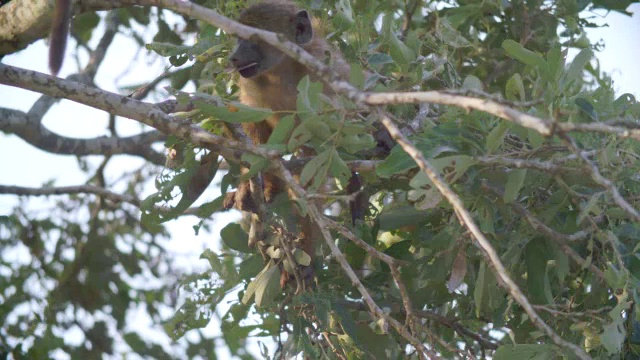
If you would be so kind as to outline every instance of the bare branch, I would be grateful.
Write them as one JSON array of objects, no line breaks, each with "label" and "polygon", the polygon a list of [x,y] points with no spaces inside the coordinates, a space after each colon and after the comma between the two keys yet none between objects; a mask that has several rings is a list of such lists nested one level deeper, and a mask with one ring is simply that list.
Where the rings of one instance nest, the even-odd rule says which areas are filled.
[{"label": "bare branch", "polygon": [[391,267],[396,267],[400,265],[407,264],[402,261],[396,259],[378,250],[361,239],[354,234],[348,229],[344,226],[324,216],[324,221],[326,225],[333,229],[337,231],[346,238],[351,241],[364,250],[372,257],[384,262]]},{"label": "bare branch", "polygon": [[634,124],[624,124],[627,126],[616,126],[604,123],[596,122],[591,123],[557,123],[556,126],[559,131],[564,132],[586,132],[610,134],[614,134],[621,138],[631,138],[636,140],[640,140],[640,129],[629,128]]},{"label": "bare branch", "polygon": [[552,134],[552,129],[551,122],[516,110],[495,101],[452,94],[445,91],[428,91],[426,92],[411,92],[403,93],[399,92],[377,93],[367,93],[363,95],[362,103],[370,105],[409,104],[428,103],[456,106],[468,110],[478,110],[518,124],[524,127],[532,129],[547,137]]},{"label": "bare branch", "polygon": [[492,165],[517,168],[522,169],[524,168],[529,169],[533,169],[553,174],[574,171],[583,171],[583,169],[577,168],[571,168],[564,166],[560,166],[550,161],[543,161],[513,158],[498,156],[482,156],[475,159],[479,162],[488,165]]},{"label": "bare branch", "polygon": [[[10,54],[26,48],[30,44],[38,40],[47,36],[51,27],[52,16],[54,9],[54,1],[21,0],[23,1],[11,1],[0,7],[0,55]],[[75,15],[83,13],[116,9],[128,5],[133,5],[130,1],[125,4],[121,1],[83,0],[78,0],[73,2],[72,13]]]},{"label": "bare branch", "polygon": [[140,207],[140,201],[136,198],[132,196],[115,193],[98,186],[88,185],[57,187],[50,187],[34,188],[15,186],[0,185],[0,194],[6,194],[22,196],[46,196],[72,194],[94,194],[110,200],[114,202],[125,202]]},{"label": "bare branch", "polygon": [[153,150],[150,145],[155,142],[164,141],[167,136],[157,131],[150,131],[134,136],[121,138],[111,137],[100,137],[89,139],[80,139],[70,138],[51,132],[42,125],[39,120],[20,111],[0,108],[0,130],[7,133],[13,133],[35,147],[51,153],[80,156],[95,155],[113,155],[124,154],[142,157],[157,165],[164,165],[164,155]]},{"label": "bare branch", "polygon": [[156,105],[136,100],[83,84],[68,80],[58,78],[37,72],[0,64],[0,83],[38,92],[55,97],[61,97],[105,111],[109,113],[135,120],[157,129],[166,134],[172,134],[185,139],[198,146],[209,148],[228,158],[239,159],[242,152],[249,152],[269,159],[280,158],[277,151],[253,147],[237,141],[218,136],[190,123],[176,120]]},{"label": "bare branch", "polygon": [[469,337],[478,342],[478,344],[484,348],[496,350],[498,348],[498,344],[486,339],[482,336],[472,331],[465,327],[460,324],[458,319],[452,319],[435,313],[431,311],[417,310],[415,312],[416,316],[422,317],[434,320],[441,324],[450,328],[455,331],[462,336]]}]

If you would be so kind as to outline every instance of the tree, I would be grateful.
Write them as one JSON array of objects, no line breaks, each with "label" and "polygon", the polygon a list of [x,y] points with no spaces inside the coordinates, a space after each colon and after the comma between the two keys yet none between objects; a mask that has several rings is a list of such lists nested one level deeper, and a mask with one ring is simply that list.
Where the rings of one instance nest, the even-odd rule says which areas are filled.
[{"label": "tree", "polygon": [[[434,1],[307,1],[303,4],[332,28],[327,35],[353,65],[349,81],[335,77],[326,65],[274,34],[233,23],[245,1],[182,2],[178,0],[97,2],[81,0],[74,4],[73,35],[77,52],[89,52],[77,75],[63,79],[0,63],[0,83],[44,94],[28,112],[0,107],[0,129],[50,153],[75,155],[90,175],[85,184],[65,188],[46,183],[40,188],[0,185],[0,193],[24,196],[61,195],[46,214],[19,206],[1,220],[2,263],[0,340],[5,354],[31,358],[114,355],[215,357],[214,348],[226,347],[233,355],[249,358],[247,337],[273,339],[273,345],[260,347],[263,356],[289,356],[303,352],[311,358],[472,358],[637,357],[639,352],[637,310],[640,231],[638,165],[640,105],[630,93],[615,97],[610,78],[600,70],[584,30],[592,26],[590,9],[623,12],[634,1],[516,1],[512,2]],[[292,56],[327,82],[339,96],[339,108],[322,100],[321,85],[306,78],[299,83],[298,122],[278,127],[268,147],[222,136],[223,125],[264,119],[270,112],[238,105],[227,59],[235,37],[257,37]],[[204,273],[178,274],[162,244],[168,222],[189,214],[201,218],[194,231],[211,226],[214,215],[223,211],[223,195],[238,181],[241,162],[255,175],[268,168],[283,177],[298,198],[265,205],[242,226],[233,222],[221,231],[223,251],[204,250],[210,269]],[[96,87],[92,82],[115,33],[123,32],[172,65],[162,77],[116,95]],[[14,0],[0,8],[0,53],[12,53],[45,36],[52,8],[47,2]],[[58,97],[111,113],[108,138],[68,139],[46,130],[41,121]],[[296,232],[283,221],[294,206],[319,225],[324,241],[313,287],[304,289],[300,278],[309,258],[295,249]],[[161,346],[128,327],[127,309],[142,305],[174,341],[190,331],[201,335],[173,346]],[[113,177],[107,164],[120,154],[145,159],[145,165]],[[385,127],[396,144],[387,155],[375,151],[374,130]],[[146,125],[136,136],[119,136],[115,123],[126,117]],[[221,338],[212,339],[197,331],[214,319],[220,322]],[[303,144],[314,149],[317,156],[300,159],[282,158]],[[364,199],[365,220],[352,221],[350,200]],[[207,187],[219,188],[221,196],[199,205],[193,204]],[[281,266],[297,278],[282,289],[279,283]],[[80,329],[81,342],[65,341],[65,333]],[[99,167],[85,166],[89,155],[103,156]],[[328,194],[317,189],[329,177],[333,186]],[[142,40],[151,27],[158,31],[150,44]],[[152,93],[165,97],[161,102],[142,101]],[[176,310],[169,319],[159,312],[168,305]],[[170,148],[167,164],[157,144]],[[189,294],[176,303],[176,288]],[[302,188],[292,179],[295,172],[301,173]],[[578,53],[570,62],[567,58],[569,48]],[[220,183],[211,179],[226,171]]]}]

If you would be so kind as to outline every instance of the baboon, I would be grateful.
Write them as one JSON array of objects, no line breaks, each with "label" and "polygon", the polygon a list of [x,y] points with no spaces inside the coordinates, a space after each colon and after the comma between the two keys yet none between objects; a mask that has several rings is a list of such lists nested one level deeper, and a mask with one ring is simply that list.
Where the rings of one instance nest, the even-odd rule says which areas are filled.
[{"label": "baboon", "polygon": [[[258,123],[243,123],[244,132],[257,144],[263,144],[267,142],[274,128],[285,113],[296,111],[297,89],[299,81],[308,74],[314,81],[314,77],[305,67],[273,47],[263,42],[240,39],[235,50],[231,56],[231,62],[240,75],[239,84],[240,93],[239,98],[242,103],[250,106],[268,108],[275,112],[270,118]],[[346,78],[349,73],[349,67],[340,53],[326,42],[322,35],[320,23],[310,17],[308,13],[289,1],[266,1],[251,6],[242,12],[238,20],[242,24],[282,34],[289,40],[299,45],[316,58],[329,62],[331,67],[341,76]],[[254,211],[255,207],[250,192],[249,183],[240,183],[236,192],[227,194],[224,207],[234,207],[241,210]],[[320,235],[309,219],[299,219],[301,224],[302,250],[313,258],[315,250],[313,237]],[[286,191],[286,187],[282,180],[269,172],[265,172],[263,178],[265,202],[270,202],[275,196]],[[324,92],[330,94],[329,86],[325,86]]]}]

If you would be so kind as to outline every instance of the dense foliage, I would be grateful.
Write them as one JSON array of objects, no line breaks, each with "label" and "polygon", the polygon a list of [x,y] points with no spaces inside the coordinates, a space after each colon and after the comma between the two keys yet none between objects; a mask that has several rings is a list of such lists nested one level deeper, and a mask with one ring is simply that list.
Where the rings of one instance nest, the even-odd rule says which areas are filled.
[{"label": "dense foliage", "polygon": [[[346,229],[331,228],[331,235],[372,298],[388,318],[372,316],[360,290],[347,275],[326,244],[319,247],[322,254],[312,289],[297,293],[295,283],[280,288],[280,267],[293,268],[282,247],[297,234],[285,221],[293,206],[304,209],[305,203],[284,198],[269,206],[268,237],[256,247],[248,247],[246,227],[230,223],[221,233],[224,251],[205,250],[201,256],[210,263],[210,271],[178,277],[158,239],[169,236],[162,224],[181,215],[196,199],[187,192],[204,167],[200,160],[209,153],[171,134],[165,143],[185,157],[176,167],[147,166],[122,178],[131,196],[146,198],[136,206],[83,195],[64,197],[47,213],[17,209],[0,220],[0,319],[0,349],[17,357],[46,358],[59,351],[78,359],[117,353],[163,358],[178,354],[215,358],[214,347],[224,347],[240,358],[288,356],[302,352],[312,358],[419,358],[408,338],[389,325],[389,317],[403,323],[409,333],[444,358],[572,358],[569,350],[552,343],[508,292],[457,213],[399,144],[382,156],[372,135],[379,117],[346,98],[325,102],[320,84],[306,78],[299,84],[298,115],[282,122],[266,147],[287,154],[304,144],[318,155],[301,167],[301,180],[313,194],[328,177],[336,180],[326,202],[328,216],[374,248],[373,252],[348,239]],[[637,212],[640,207],[640,136],[612,130],[615,126],[636,130],[640,106],[632,94],[614,95],[610,78],[598,68],[597,45],[591,44],[583,31],[593,25],[590,10],[623,12],[632,1],[462,1],[312,0],[300,4],[327,25],[326,37],[341,50],[352,67],[351,84],[372,92],[441,90],[488,99],[557,124],[575,124],[575,131],[560,130],[549,136],[492,115],[459,107],[428,104],[387,106],[396,123],[454,190],[500,257],[507,271],[546,323],[562,338],[583,348],[594,358],[634,358],[640,355],[640,324],[637,320],[640,273],[640,227]],[[233,123],[264,120],[270,111],[240,107],[227,58],[236,40],[213,26],[183,18],[174,28],[167,13],[147,8],[115,9],[120,27],[133,36],[153,22],[159,31],[147,48],[172,63],[170,92],[181,101],[191,94],[181,91],[189,82],[196,85],[196,109],[178,115],[220,135],[222,121]],[[178,345],[162,347],[127,327],[127,309],[142,305]],[[210,225],[222,209],[223,197],[241,178],[238,164],[230,162],[219,188],[222,196],[193,210],[202,218],[194,230]],[[364,220],[353,223],[345,191],[353,168],[358,168],[368,202]],[[75,36],[86,41],[103,18],[91,13],[76,17]],[[222,337],[214,340],[203,335],[184,341],[184,334],[206,326],[212,319],[219,320]],[[233,19],[245,5],[244,1],[200,2]],[[86,341],[76,345],[64,341],[64,333],[79,327]],[[266,159],[244,154],[254,174],[268,166]],[[223,171],[214,160],[206,165],[206,180]],[[162,318],[156,309],[170,305],[176,310],[172,318]],[[155,180],[157,193],[142,194],[141,185]],[[386,255],[399,260],[397,268],[381,260]],[[298,264],[308,263],[308,257],[293,251]],[[175,304],[177,286],[184,296]],[[90,183],[105,186],[97,176]],[[198,41],[186,43],[196,33]]]}]

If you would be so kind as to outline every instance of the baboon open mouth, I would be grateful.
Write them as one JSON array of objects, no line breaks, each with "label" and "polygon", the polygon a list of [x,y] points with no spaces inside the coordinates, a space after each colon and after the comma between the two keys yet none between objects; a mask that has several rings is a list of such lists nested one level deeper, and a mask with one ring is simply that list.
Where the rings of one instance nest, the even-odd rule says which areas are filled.
[{"label": "baboon open mouth", "polygon": [[238,71],[242,77],[249,78],[256,75],[258,72],[258,65],[260,65],[256,62],[253,62],[248,64],[241,67],[237,68]]}]

